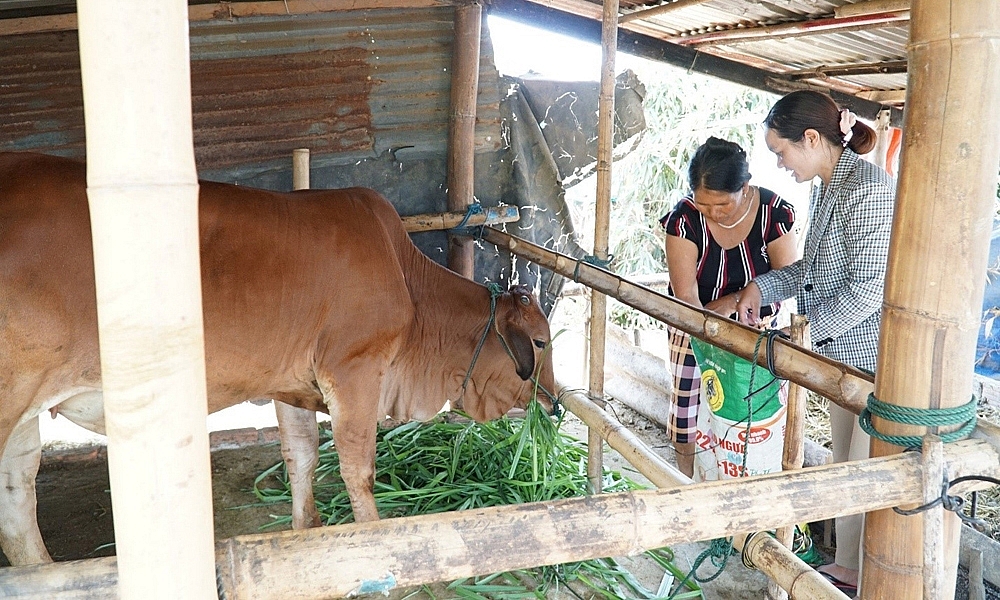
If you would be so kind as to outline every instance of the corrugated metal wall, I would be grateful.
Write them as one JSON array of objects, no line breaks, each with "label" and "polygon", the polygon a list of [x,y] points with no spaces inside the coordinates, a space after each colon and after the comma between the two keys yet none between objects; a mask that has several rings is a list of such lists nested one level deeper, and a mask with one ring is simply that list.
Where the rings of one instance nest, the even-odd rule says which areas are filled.
[{"label": "corrugated metal wall", "polygon": [[[396,160],[444,153],[447,142],[453,21],[451,8],[371,10],[203,21],[191,23],[192,89],[196,156],[199,170],[219,170],[230,166],[287,162],[293,148],[308,147],[323,163],[344,164],[392,150]],[[0,150],[33,150],[82,157],[85,151],[77,34],[70,32],[0,36]],[[500,148],[499,83],[487,30],[484,26],[476,143],[477,152]]]}]

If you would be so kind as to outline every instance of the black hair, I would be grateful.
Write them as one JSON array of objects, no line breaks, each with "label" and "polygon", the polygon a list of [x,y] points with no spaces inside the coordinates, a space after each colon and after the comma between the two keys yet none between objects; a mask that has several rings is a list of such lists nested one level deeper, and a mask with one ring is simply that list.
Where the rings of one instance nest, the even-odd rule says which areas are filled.
[{"label": "black hair", "polygon": [[852,134],[845,145],[844,139],[846,135],[840,130],[841,110],[831,97],[821,92],[810,90],[800,90],[788,94],[780,99],[771,109],[764,121],[766,127],[776,132],[778,136],[794,143],[801,141],[807,129],[813,129],[830,142],[838,146],[845,146],[859,154],[865,154],[874,148],[876,137],[874,130],[860,121],[856,122],[852,128]]},{"label": "black hair", "polygon": [[708,190],[732,193],[739,191],[750,179],[749,166],[746,153],[739,144],[711,136],[696,151],[690,162],[688,172],[690,186],[692,191],[702,188]]}]

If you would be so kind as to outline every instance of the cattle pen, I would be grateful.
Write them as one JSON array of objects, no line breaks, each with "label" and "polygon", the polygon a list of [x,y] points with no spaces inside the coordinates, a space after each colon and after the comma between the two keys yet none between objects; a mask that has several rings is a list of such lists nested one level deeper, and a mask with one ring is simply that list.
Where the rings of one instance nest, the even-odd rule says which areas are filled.
[{"label": "cattle pen", "polygon": [[[142,92],[151,66],[112,73],[83,69],[87,76],[120,83],[88,92],[88,136],[97,190],[95,228],[131,235],[129,239],[108,236],[103,259],[130,252],[129,240],[150,252],[138,271],[159,273],[159,279],[125,297],[101,295],[103,325],[114,344],[103,366],[125,420],[129,394],[152,384],[134,362],[149,347],[118,325],[138,322],[163,325],[156,294],[165,284],[185,290],[190,302],[166,321],[183,323],[179,337],[191,347],[177,350],[189,360],[155,383],[167,386],[164,398],[189,397],[193,406],[185,419],[161,421],[145,414],[139,427],[162,446],[190,447],[191,463],[163,467],[162,476],[186,489],[152,524],[141,509],[122,517],[118,557],[9,568],[0,571],[0,591],[18,598],[176,597],[179,584],[184,598],[329,598],[547,564],[634,553],[675,543],[734,537],[747,558],[794,598],[844,598],[843,594],[762,532],[804,522],[867,512],[862,598],[950,598],[957,565],[958,516],[939,507],[908,518],[891,510],[940,500],[942,483],[969,476],[1000,478],[1000,428],[980,419],[968,439],[940,442],[957,427],[910,425],[874,417],[875,428],[888,435],[924,437],[921,454],[876,439],[870,460],[694,485],[670,465],[651,456],[592,399],[603,397],[604,294],[743,357],[752,360],[758,331],[678,302],[592,264],[606,260],[611,160],[611,103],[619,12],[617,1],[604,2],[605,66],[602,71],[595,260],[586,262],[491,228],[483,231],[485,241],[594,289],[590,392],[566,396],[565,404],[591,427],[590,448],[599,451],[605,438],[661,489],[231,538],[213,544],[205,508],[208,470],[202,461],[208,443],[202,426],[204,406],[199,336],[190,333],[200,317],[193,220],[195,179],[190,134],[164,142],[177,120],[191,122],[180,101],[188,90],[181,75]],[[918,409],[959,407],[967,403],[981,296],[1000,147],[1000,120],[1000,104],[986,101],[1000,93],[1000,4],[973,0],[914,0],[910,9],[908,96],[898,204],[888,270],[877,378],[779,339],[774,345],[775,373],[858,414],[872,394],[888,404]],[[118,7],[100,13],[97,3],[81,2],[80,30],[94,36],[108,28],[159,40],[176,73],[186,73],[186,56],[173,34],[185,29],[184,4],[166,15]],[[455,58],[464,79],[453,97],[452,137],[466,140],[449,154],[456,180],[448,208],[456,212],[471,202],[470,161],[461,162],[476,108],[457,93],[476,85],[465,61],[478,60],[475,33],[464,31],[472,58]],[[121,448],[112,472],[115,493],[142,508],[144,482],[127,481],[152,450],[140,434],[133,449]],[[150,179],[131,186],[148,190],[149,211],[123,211],[115,184],[142,170],[129,159],[137,147],[162,160]],[[148,136],[148,120],[123,118],[127,125],[139,125],[125,145],[119,143],[127,130],[108,115],[132,114],[122,88],[154,107],[179,111],[154,128],[164,136]],[[127,288],[140,273],[109,260],[98,274],[107,290]],[[450,254],[461,272],[469,270],[469,237],[455,234]],[[169,513],[175,509],[199,516],[179,540]],[[171,220],[152,207],[159,193],[170,196]],[[478,3],[455,19],[478,27]],[[147,557],[151,529],[166,544]],[[971,480],[950,491],[980,490],[985,484]],[[600,455],[594,452],[589,473],[600,475]],[[174,258],[175,270],[162,269],[164,252]],[[455,213],[441,218],[441,227],[460,219]],[[80,35],[96,51],[102,42]],[[134,309],[151,306],[148,316]],[[175,102],[163,102],[166,89]]]}]

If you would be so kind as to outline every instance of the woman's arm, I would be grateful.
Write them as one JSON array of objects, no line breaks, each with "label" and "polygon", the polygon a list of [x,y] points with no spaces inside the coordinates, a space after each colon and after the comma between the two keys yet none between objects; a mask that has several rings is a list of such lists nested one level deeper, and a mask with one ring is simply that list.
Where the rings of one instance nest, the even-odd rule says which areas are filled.
[{"label": "woman's arm", "polygon": [[793,263],[799,258],[797,244],[797,239],[793,230],[774,240],[766,245],[768,255],[772,269],[780,269]]},{"label": "woman's arm", "polygon": [[676,298],[696,307],[703,307],[699,298],[696,273],[697,269],[698,250],[693,242],[684,238],[668,234],[666,238],[665,249],[671,287]]}]

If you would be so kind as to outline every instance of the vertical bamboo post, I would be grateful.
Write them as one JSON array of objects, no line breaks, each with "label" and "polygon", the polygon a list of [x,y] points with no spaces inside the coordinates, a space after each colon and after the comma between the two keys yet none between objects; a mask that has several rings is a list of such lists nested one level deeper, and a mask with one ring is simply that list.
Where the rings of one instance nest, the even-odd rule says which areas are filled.
[{"label": "vertical bamboo post", "polygon": [[[465,211],[474,199],[475,130],[479,73],[482,8],[478,2],[473,1],[467,4],[456,5],[454,15],[454,37],[452,65],[447,173],[447,187],[448,209],[452,211]],[[474,277],[474,245],[471,238],[449,234],[448,266],[454,271],[470,279]]]},{"label": "vertical bamboo post", "polygon": [[293,150],[293,161],[292,168],[293,190],[302,190],[310,188],[310,150],[307,148]]},{"label": "vertical bamboo post", "polygon": [[874,158],[873,163],[887,170],[888,151],[891,139],[891,130],[890,125],[891,113],[890,109],[883,109],[878,112],[875,121],[876,143],[874,150]]},{"label": "vertical bamboo post", "polygon": [[209,456],[198,224],[198,187],[193,147],[187,7],[185,1],[82,0],[77,4],[86,132],[88,194],[93,235],[99,334],[120,599],[216,598],[213,522]]},{"label": "vertical bamboo post", "polygon": [[[945,408],[966,404],[971,397],[974,358],[994,208],[997,166],[1000,162],[1000,103],[993,101],[1000,92],[1000,3],[974,0],[913,0],[911,8],[908,85],[904,145],[886,280],[875,395],[884,402],[915,408]],[[882,510],[866,515],[861,592],[864,598],[920,598],[923,590],[923,537],[920,519]],[[944,522],[946,579],[952,582],[956,574],[959,527],[958,518],[948,512]],[[927,428],[901,425],[874,418],[875,429],[889,435],[922,435]],[[887,456],[903,449],[874,439],[871,446],[872,456]],[[954,588],[947,585],[940,598],[953,598]]]},{"label": "vertical bamboo post", "polygon": [[[615,74],[615,65],[617,46],[618,0],[606,0],[603,4],[602,39],[602,62],[598,114],[597,179],[595,217],[594,256],[601,261],[608,257],[613,129]],[[605,343],[607,319],[607,299],[603,293],[592,290],[591,303],[589,351],[590,360],[589,377],[590,396],[598,402],[602,402],[604,391]],[[595,494],[602,490],[603,452],[603,441],[598,431],[588,429],[588,477]]]},{"label": "vertical bamboo post", "polygon": [[[802,468],[804,461],[804,430],[808,389],[791,382],[789,386],[782,463],[783,470],[794,470]],[[800,347],[811,349],[808,325],[808,319],[803,315],[791,314],[790,336],[793,343]],[[788,549],[793,547],[795,524],[777,529],[776,539]],[[769,597],[773,600],[782,600],[787,597],[787,593],[771,579],[768,588]]]},{"label": "vertical bamboo post", "polygon": [[[937,506],[922,513],[924,561],[923,576],[923,598],[931,599],[944,597],[945,577],[945,553],[944,508]],[[922,447],[923,459],[923,503],[930,503],[941,496],[943,482],[946,477],[941,437],[928,433],[924,438]],[[948,595],[954,595],[953,591]]]}]

